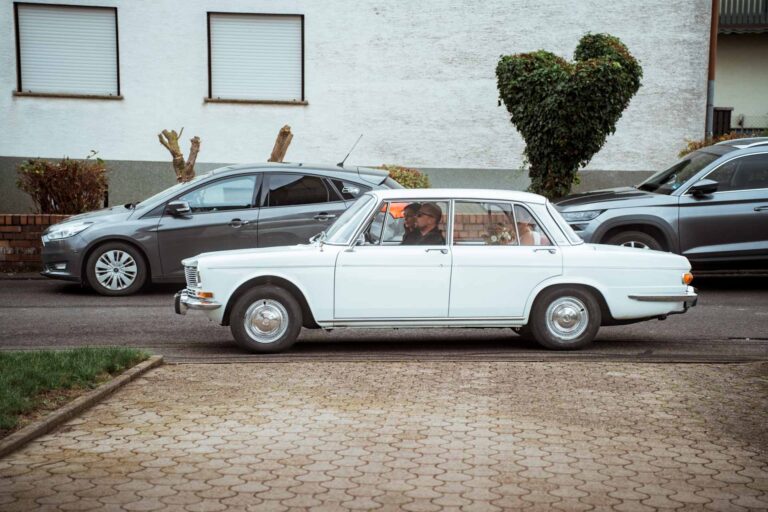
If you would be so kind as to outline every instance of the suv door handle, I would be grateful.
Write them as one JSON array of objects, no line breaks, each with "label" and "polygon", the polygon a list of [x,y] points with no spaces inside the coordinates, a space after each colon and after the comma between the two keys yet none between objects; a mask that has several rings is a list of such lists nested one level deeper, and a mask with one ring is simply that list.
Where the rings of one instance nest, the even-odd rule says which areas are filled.
[{"label": "suv door handle", "polygon": [[442,248],[443,249],[433,248],[428,248],[424,251],[427,252],[427,253],[430,252],[438,251],[442,254],[448,254],[448,249]]},{"label": "suv door handle", "polygon": [[764,211],[768,211],[768,206],[760,206],[754,208],[754,211],[759,212]]},{"label": "suv door handle", "polygon": [[556,249],[552,248],[537,248],[539,249],[534,249],[534,252],[543,252],[545,251],[551,254],[556,254]]},{"label": "suv door handle", "polygon": [[318,214],[313,217],[315,220],[319,220],[322,221],[336,218],[336,214],[319,213],[321,214]]},{"label": "suv door handle", "polygon": [[246,220],[242,220],[238,218],[236,218],[231,220],[229,224],[231,227],[238,228],[244,225],[248,225],[250,221]]}]

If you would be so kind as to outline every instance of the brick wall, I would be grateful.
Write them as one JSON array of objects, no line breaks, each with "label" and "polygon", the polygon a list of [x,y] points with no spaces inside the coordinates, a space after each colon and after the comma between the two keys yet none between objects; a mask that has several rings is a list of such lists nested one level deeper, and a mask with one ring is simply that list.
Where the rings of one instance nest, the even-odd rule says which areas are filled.
[{"label": "brick wall", "polygon": [[69,216],[66,215],[28,214],[18,214],[10,215],[0,215],[0,272],[9,272],[30,270],[34,271],[41,270],[41,259],[40,254],[42,246],[41,239],[41,234],[48,226],[62,221]]}]

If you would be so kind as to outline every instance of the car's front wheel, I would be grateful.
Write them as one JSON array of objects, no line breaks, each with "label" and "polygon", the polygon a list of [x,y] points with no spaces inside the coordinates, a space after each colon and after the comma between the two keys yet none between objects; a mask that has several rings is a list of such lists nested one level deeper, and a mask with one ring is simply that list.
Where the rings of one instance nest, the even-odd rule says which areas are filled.
[{"label": "car's front wheel", "polygon": [[282,288],[271,285],[262,285],[253,288],[237,299],[232,309],[230,319],[231,331],[238,345],[248,351],[258,353],[274,353],[286,350],[294,344],[300,332],[302,324],[302,316],[301,307],[291,293]]},{"label": "car's front wheel", "polygon": [[643,249],[658,250],[663,250],[661,242],[651,235],[641,231],[624,231],[611,236],[604,242],[609,245],[616,245]]},{"label": "car's front wheel", "polygon": [[592,293],[581,288],[571,287],[553,289],[546,291],[536,299],[529,322],[530,330],[537,342],[546,348],[558,350],[570,350],[582,348],[590,344],[598,332],[601,322],[601,311],[599,303]]},{"label": "car's front wheel", "polygon": [[141,253],[131,245],[121,242],[109,242],[98,247],[91,253],[86,264],[86,279],[91,288],[100,294],[111,296],[122,296],[134,294],[143,287],[148,275],[146,263]]}]

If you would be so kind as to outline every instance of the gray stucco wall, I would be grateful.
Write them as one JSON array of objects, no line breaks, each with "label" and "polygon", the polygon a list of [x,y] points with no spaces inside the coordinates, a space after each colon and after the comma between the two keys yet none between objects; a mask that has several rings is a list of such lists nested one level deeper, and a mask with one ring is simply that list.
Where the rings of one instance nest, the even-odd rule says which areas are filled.
[{"label": "gray stucco wall", "polygon": [[[141,200],[174,184],[176,180],[169,162],[115,161],[108,161],[109,203],[112,205]],[[429,177],[433,188],[480,188],[525,190],[530,183],[526,171],[518,169],[490,169],[426,168],[422,169]],[[33,211],[33,204],[28,195],[20,191],[16,186],[16,168],[25,158],[0,157],[0,213],[29,213]],[[649,175],[651,171],[581,171],[581,183],[573,188],[578,191],[636,184]],[[198,174],[226,165],[221,163],[199,163],[195,168]]]}]

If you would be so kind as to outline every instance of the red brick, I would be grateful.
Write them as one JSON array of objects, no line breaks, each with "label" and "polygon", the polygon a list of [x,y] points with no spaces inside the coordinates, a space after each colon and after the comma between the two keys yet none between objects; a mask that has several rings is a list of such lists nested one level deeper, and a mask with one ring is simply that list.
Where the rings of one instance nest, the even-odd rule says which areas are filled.
[{"label": "red brick", "polygon": [[11,240],[10,242],[10,246],[13,247],[27,248],[36,247],[37,244],[32,240]]},{"label": "red brick", "polygon": [[21,227],[19,226],[0,226],[0,232],[5,233],[14,233],[21,232]]}]

